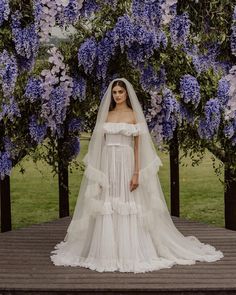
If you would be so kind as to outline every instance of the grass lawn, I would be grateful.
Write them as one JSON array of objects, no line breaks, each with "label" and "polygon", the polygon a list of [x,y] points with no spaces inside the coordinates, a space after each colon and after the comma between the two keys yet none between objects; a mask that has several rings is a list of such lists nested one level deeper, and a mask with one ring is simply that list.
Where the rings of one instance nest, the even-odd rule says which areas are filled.
[{"label": "grass lawn", "polygon": [[[53,178],[52,174],[49,166],[42,162],[37,162],[37,167],[29,157],[23,161],[23,165],[26,170],[24,174],[19,173],[21,167],[15,167],[12,172],[11,177],[12,216],[13,229],[29,226],[29,225],[57,219],[58,217],[58,184],[57,177]],[[210,155],[207,155],[198,167],[193,167],[189,164],[188,167],[180,167],[180,216],[184,218],[198,221],[224,227],[224,214],[223,187],[214,173],[211,162]],[[82,174],[79,170],[73,169],[69,176],[70,196],[70,215],[72,215],[79,190]],[[160,179],[169,209],[169,158],[167,154],[158,152],[163,164],[159,172]],[[78,159],[82,159],[87,150],[88,140],[81,140],[81,151]],[[185,163],[190,161],[186,158]]]}]

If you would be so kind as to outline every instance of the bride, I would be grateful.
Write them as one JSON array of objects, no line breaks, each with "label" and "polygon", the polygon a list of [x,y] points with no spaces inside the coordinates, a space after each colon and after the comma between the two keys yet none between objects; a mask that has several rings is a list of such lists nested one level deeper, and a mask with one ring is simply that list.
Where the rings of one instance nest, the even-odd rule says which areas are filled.
[{"label": "bride", "polygon": [[184,236],[175,226],[170,216],[157,174],[161,162],[157,154],[145,120],[142,109],[132,85],[124,77],[112,81],[109,85],[100,104],[95,127],[91,137],[87,153],[83,160],[86,167],[81,183],[78,197],[71,222],[64,240],[57,244],[50,257],[52,262],[58,266],[80,266],[101,272],[112,271],[141,273],[171,267],[176,264],[189,265],[194,264],[198,261],[212,262],[221,259],[224,255],[220,250],[216,250],[214,246],[200,242],[195,236]]}]

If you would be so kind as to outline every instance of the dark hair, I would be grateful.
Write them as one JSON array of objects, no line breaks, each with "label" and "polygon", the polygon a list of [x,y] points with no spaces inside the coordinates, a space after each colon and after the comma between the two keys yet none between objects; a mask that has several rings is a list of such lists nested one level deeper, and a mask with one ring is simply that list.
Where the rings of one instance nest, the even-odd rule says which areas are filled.
[{"label": "dark hair", "polygon": [[132,107],[128,93],[127,88],[125,82],[124,82],[121,80],[117,80],[113,82],[111,90],[111,100],[109,108],[109,111],[111,111],[115,108],[116,104],[116,102],[114,100],[112,93],[112,91],[115,86],[119,86],[125,89],[127,94],[127,97],[126,102],[128,106],[132,109]]}]

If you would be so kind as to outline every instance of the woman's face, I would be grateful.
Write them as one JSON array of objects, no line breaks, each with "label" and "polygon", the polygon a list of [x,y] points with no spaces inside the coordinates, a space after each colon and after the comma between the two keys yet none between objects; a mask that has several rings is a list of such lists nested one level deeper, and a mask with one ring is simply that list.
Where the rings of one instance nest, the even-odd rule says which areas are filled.
[{"label": "woman's face", "polygon": [[125,89],[124,88],[117,85],[118,86],[116,86],[112,89],[112,93],[114,100],[117,104],[120,104],[124,102],[125,101],[127,97],[127,93]]}]

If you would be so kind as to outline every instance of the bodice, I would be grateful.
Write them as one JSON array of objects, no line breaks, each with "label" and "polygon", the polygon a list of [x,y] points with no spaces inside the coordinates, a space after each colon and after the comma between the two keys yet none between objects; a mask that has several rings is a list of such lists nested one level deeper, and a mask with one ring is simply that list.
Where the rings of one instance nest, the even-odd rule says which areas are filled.
[{"label": "bodice", "polygon": [[105,122],[103,126],[105,135],[105,142],[106,146],[115,146],[113,145],[123,146],[127,145],[131,147],[133,147],[133,136],[135,136],[139,134],[141,130],[139,124],[133,124],[121,122],[120,123],[110,122]]}]

